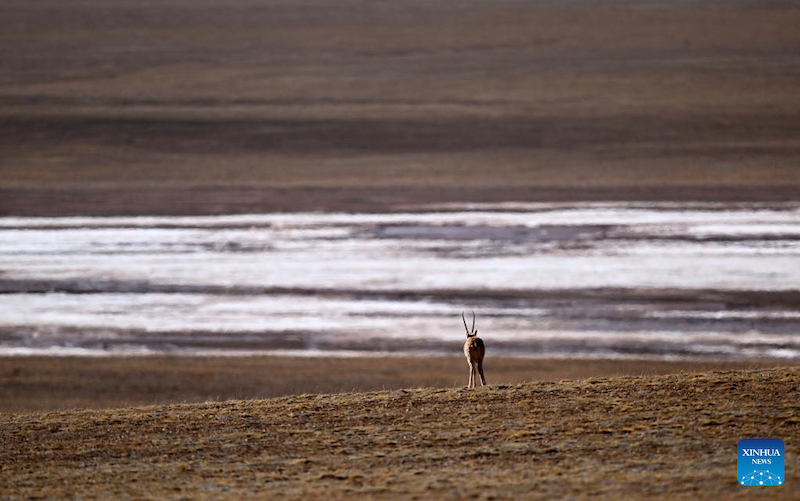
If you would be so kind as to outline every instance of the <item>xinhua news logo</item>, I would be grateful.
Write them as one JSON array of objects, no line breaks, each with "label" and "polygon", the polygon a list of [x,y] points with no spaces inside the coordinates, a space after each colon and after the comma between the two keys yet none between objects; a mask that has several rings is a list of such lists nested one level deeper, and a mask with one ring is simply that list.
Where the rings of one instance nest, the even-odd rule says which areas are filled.
[{"label": "xinhua news logo", "polygon": [[784,444],[781,439],[741,439],[738,444],[738,481],[741,486],[780,486],[785,482],[784,471]]}]

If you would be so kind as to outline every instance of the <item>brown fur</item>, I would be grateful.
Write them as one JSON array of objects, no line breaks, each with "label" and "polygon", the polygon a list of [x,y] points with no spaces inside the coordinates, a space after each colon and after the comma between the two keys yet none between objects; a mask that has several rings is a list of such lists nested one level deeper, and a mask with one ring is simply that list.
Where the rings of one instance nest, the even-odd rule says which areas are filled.
[{"label": "brown fur", "polygon": [[485,353],[485,347],[483,341],[477,337],[477,331],[475,328],[475,322],[476,318],[473,310],[472,315],[472,328],[468,327],[463,311],[462,314],[462,319],[466,332],[466,340],[464,346],[464,352],[470,367],[470,372],[468,388],[475,388],[476,370],[480,377],[482,386],[486,386],[486,382],[483,370],[483,360]]},{"label": "brown fur", "polygon": [[476,372],[479,374],[482,386],[486,386],[486,382],[483,369],[483,360],[485,353],[485,347],[482,340],[474,335],[467,337],[464,346],[464,352],[470,367],[470,372],[468,388],[474,388],[476,385]]}]

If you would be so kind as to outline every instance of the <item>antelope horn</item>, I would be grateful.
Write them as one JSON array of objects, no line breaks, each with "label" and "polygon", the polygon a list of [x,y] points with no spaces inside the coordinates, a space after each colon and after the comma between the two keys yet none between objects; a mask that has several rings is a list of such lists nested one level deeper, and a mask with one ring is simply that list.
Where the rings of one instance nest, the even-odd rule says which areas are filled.
[{"label": "antelope horn", "polygon": [[476,331],[475,330],[475,314],[473,309],[472,314],[473,318],[472,325],[472,332]]},{"label": "antelope horn", "polygon": [[463,322],[467,333],[469,334],[470,331],[469,330],[467,326],[467,324],[464,315],[463,310],[462,313],[462,320]]}]

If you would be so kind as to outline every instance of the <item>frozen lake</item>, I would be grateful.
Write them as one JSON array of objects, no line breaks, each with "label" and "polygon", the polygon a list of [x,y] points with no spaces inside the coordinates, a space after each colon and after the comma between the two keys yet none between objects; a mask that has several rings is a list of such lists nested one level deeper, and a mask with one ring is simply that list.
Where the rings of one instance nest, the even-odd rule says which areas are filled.
[{"label": "frozen lake", "polygon": [[157,352],[234,354],[263,353],[325,355],[459,353],[462,336],[461,311],[476,310],[479,330],[490,352],[521,356],[634,357],[673,358],[702,357],[799,357],[800,349],[800,204],[533,204],[505,204],[431,207],[424,211],[384,214],[272,214],[205,217],[0,218],[0,354],[128,354]]}]

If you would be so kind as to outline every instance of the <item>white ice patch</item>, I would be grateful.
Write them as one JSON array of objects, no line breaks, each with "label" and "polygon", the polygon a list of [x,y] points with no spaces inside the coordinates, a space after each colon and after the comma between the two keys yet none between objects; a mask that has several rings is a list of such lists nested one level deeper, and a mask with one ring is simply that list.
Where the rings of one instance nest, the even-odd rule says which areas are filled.
[{"label": "white ice patch", "polygon": [[152,228],[179,228],[270,227],[279,229],[342,225],[407,224],[441,225],[450,224],[503,226],[518,225],[533,227],[543,225],[698,225],[718,224],[740,226],[785,224],[800,225],[800,204],[788,203],[766,206],[759,204],[743,204],[731,206],[723,203],[667,204],[637,202],[633,203],[596,203],[554,204],[538,203],[512,203],[502,204],[450,204],[450,212],[423,212],[364,214],[338,213],[283,213],[213,216],[81,217],[14,217],[0,218],[0,228],[115,228],[125,227]]},{"label": "white ice patch", "polygon": [[[204,293],[204,287],[392,292],[461,291],[479,296],[486,290],[526,291],[618,288],[627,289],[683,289],[787,291],[800,290],[800,204],[657,204],[633,203],[536,204],[450,205],[451,212],[371,214],[318,213],[217,216],[77,218],[0,218],[0,280],[25,280],[83,285],[97,283],[130,284],[131,294],[5,294],[0,297],[0,327],[113,329],[158,332],[261,332],[306,331],[387,338],[444,339],[454,335],[453,319],[463,305],[432,301],[369,300],[297,295],[217,295]],[[509,306],[482,307],[480,329],[498,340],[545,339],[554,332],[535,324],[546,311]],[[647,310],[643,318],[670,320],[687,318],[752,321],[767,319],[794,321],[794,312],[667,311]],[[687,346],[700,340],[680,331],[665,339],[627,334],[613,342],[658,342]],[[136,294],[138,286],[196,287],[198,294]],[[750,344],[716,334],[714,349],[744,354]],[[595,339],[592,333],[559,331],[560,340]],[[774,344],[774,353],[791,353],[777,338],[762,338],[757,342]]]},{"label": "white ice patch", "polygon": [[[21,294],[7,294],[2,297],[7,310],[0,315],[0,325],[9,327],[36,326],[172,332],[194,331],[215,332],[274,332],[293,331],[385,333],[389,337],[395,336],[408,338],[433,337],[451,338],[459,335],[458,324],[453,321],[453,306],[445,303],[414,301],[364,300],[282,295],[258,296],[233,296],[198,294],[103,294],[83,295],[52,293],[39,295]],[[533,318],[547,312],[539,309],[483,308],[481,322],[490,327],[497,322],[492,316],[523,316]]]}]

